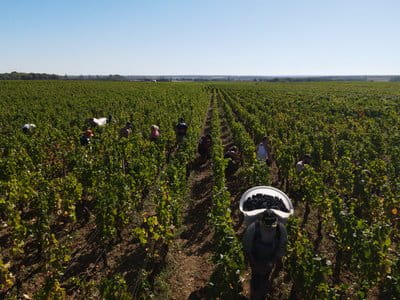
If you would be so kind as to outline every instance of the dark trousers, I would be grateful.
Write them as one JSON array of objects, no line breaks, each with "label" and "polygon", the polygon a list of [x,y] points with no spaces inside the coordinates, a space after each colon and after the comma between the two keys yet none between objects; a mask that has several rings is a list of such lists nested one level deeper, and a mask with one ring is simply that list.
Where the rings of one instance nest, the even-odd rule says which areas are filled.
[{"label": "dark trousers", "polygon": [[260,263],[253,262],[250,263],[251,269],[250,292],[250,300],[264,300],[267,296],[268,291],[270,286],[269,279],[269,275],[270,277],[273,267],[273,263],[268,263],[267,265]]},{"label": "dark trousers", "polygon": [[269,277],[271,273],[272,269],[268,269],[270,270],[265,270],[268,272],[263,274],[261,273],[256,273],[252,271],[252,275],[250,283],[250,300],[262,300],[266,299],[270,284],[269,281]]},{"label": "dark trousers", "polygon": [[250,300],[257,300],[266,299],[267,294],[272,287],[272,280],[278,276],[283,267],[282,260],[283,259],[279,258],[275,262],[271,262],[266,265],[262,263],[256,263],[253,261],[250,263],[252,274],[250,285]]}]

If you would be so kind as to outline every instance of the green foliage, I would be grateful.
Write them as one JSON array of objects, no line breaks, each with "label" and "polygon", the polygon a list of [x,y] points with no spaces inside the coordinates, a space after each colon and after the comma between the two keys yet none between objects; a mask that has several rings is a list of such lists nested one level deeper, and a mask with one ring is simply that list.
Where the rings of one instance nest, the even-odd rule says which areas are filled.
[{"label": "green foliage", "polygon": [[59,281],[51,276],[47,278],[45,283],[39,292],[36,293],[34,297],[35,299],[44,300],[50,299],[55,300],[62,300],[66,298],[66,292],[64,288],[62,288]]},{"label": "green foliage", "polygon": [[317,253],[313,250],[313,246],[306,234],[300,228],[298,219],[293,218],[288,225],[288,235],[289,243],[287,249],[287,257],[285,261],[285,264],[294,284],[296,292],[304,298],[311,299],[335,299],[334,294],[329,286],[327,282],[328,276],[332,275],[332,263],[328,260]]},{"label": "green foliage", "polygon": [[128,291],[127,285],[125,280],[124,280],[122,276],[118,275],[115,275],[109,279],[104,279],[100,286],[100,290],[102,299],[117,300],[128,300],[133,299],[133,298]]},{"label": "green foliage", "polygon": [[227,162],[223,157],[224,151],[221,139],[220,121],[216,99],[214,93],[213,112],[212,116],[211,133],[213,141],[212,150],[212,162],[214,181],[212,201],[213,201],[210,217],[211,223],[214,229],[214,235],[215,251],[213,259],[217,267],[211,279],[211,284],[213,297],[218,298],[231,298],[238,294],[241,290],[240,273],[244,266],[244,260],[241,242],[237,239],[233,226],[230,207],[231,204],[230,195],[226,188],[225,169]]},{"label": "green foliage", "polygon": [[[19,82],[2,81],[0,85],[1,110],[0,161],[0,220],[9,230],[12,249],[7,254],[7,262],[21,258],[27,239],[32,239],[38,250],[45,271],[51,274],[41,295],[59,294],[58,284],[71,259],[70,238],[53,229],[71,226],[78,222],[94,222],[98,233],[97,242],[103,253],[122,235],[123,229],[139,217],[146,201],[155,207],[155,215],[145,218],[148,227],[142,228],[138,226],[135,231],[143,244],[152,244],[151,258],[165,245],[170,243],[178,226],[181,203],[186,187],[186,166],[194,157],[209,98],[201,84],[164,84],[130,83],[55,81]],[[106,116],[112,114],[114,121],[101,128],[93,128],[95,134],[88,146],[81,146],[79,140],[82,131],[88,128],[86,118]],[[184,117],[189,125],[187,140],[177,148],[174,127],[179,117]],[[135,125],[132,135],[126,139],[119,139],[118,131],[129,120]],[[150,127],[154,123],[160,127],[161,137],[156,143],[149,140]],[[21,128],[24,123],[34,123],[38,127],[30,134],[23,134]],[[7,276],[5,263],[4,271]]]},{"label": "green foliage", "polygon": [[[213,279],[215,295],[233,298],[240,290],[239,275],[244,266],[241,245],[232,226],[231,198],[226,188],[225,167],[218,109],[223,111],[236,144],[243,153],[246,180],[252,184],[270,184],[269,167],[255,161],[255,147],[263,136],[268,136],[274,159],[284,189],[293,199],[304,202],[323,219],[323,231],[335,244],[330,254],[323,253],[296,219],[289,223],[289,244],[285,267],[296,287],[296,295],[308,298],[328,299],[337,297],[366,298],[378,285],[386,295],[398,299],[399,267],[398,258],[395,254],[399,242],[400,136],[397,132],[400,122],[400,91],[397,83],[222,83],[204,84],[160,83],[48,81],[0,81],[0,224],[10,237],[0,261],[1,289],[14,288],[20,265],[13,262],[23,259],[27,241],[36,246],[47,279],[36,295],[40,298],[64,298],[65,292],[61,286],[62,275],[72,259],[71,237],[56,232],[55,228],[72,228],[78,222],[95,222],[103,251],[132,223],[134,234],[148,251],[145,261],[159,264],[161,249],[167,249],[180,223],[180,211],[186,190],[186,167],[196,156],[196,147],[210,99],[210,90],[213,98],[212,134],[213,138],[212,161],[214,175],[213,202],[210,219],[215,235],[214,261],[217,269]],[[105,116],[112,113],[115,121],[103,128],[94,128],[95,135],[89,146],[80,146],[79,137],[86,128],[85,118]],[[115,277],[105,283],[103,292],[123,298],[127,287],[122,278]],[[189,126],[187,140],[176,146],[174,125],[179,117],[184,117]],[[312,155],[312,165],[299,174],[294,166],[306,152]],[[134,129],[129,139],[119,139],[118,130],[128,121],[133,121]],[[161,128],[161,138],[156,142],[149,141],[149,127],[155,123]],[[347,289],[340,281],[345,269],[358,284]],[[38,127],[30,134],[21,133],[21,125],[34,122]],[[143,291],[151,296],[150,271],[146,271]],[[329,265],[326,255],[343,257],[342,262]],[[333,269],[337,274],[338,285],[333,285]],[[89,213],[86,220],[83,216],[85,211]],[[149,213],[143,215],[145,206]]]},{"label": "green foliage", "polygon": [[9,288],[13,285],[15,281],[15,277],[10,270],[11,264],[10,262],[7,263],[6,264],[0,256],[0,292]]},{"label": "green foliage", "polygon": [[[399,136],[396,132],[399,123],[400,93],[397,84],[341,83],[278,83],[264,83],[223,83],[213,84],[220,92],[227,118],[244,125],[244,129],[256,142],[264,131],[269,138],[279,172],[279,178],[287,194],[298,203],[302,202],[313,211],[317,210],[319,219],[326,234],[335,241],[336,247],[330,255],[343,257],[341,262],[333,260],[333,265],[327,269],[324,263],[324,255],[314,248],[314,243],[303,229],[298,228],[292,233],[287,261],[293,264],[287,268],[294,282],[308,291],[307,298],[357,297],[365,299],[373,288],[384,281],[386,289],[396,279],[392,251],[397,248],[398,240],[399,181]],[[312,164],[299,174],[294,165],[307,153],[312,155]],[[343,271],[350,272],[355,284],[351,289],[339,283]],[[260,182],[257,168],[250,168],[256,178],[253,183]],[[339,284],[331,287],[333,268]],[[300,237],[293,233],[300,229]],[[300,288],[295,294],[303,295]]]}]

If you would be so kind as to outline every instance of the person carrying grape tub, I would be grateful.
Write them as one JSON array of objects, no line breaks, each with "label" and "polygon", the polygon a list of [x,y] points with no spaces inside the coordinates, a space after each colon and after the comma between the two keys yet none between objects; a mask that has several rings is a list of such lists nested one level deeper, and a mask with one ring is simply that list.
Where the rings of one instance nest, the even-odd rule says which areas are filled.
[{"label": "person carrying grape tub", "polygon": [[282,258],[284,255],[287,242],[287,232],[285,227],[278,219],[275,213],[268,208],[265,212],[263,212],[260,218],[249,225],[243,237],[243,244],[245,253],[250,263],[252,276],[251,277],[250,288],[251,292],[250,299],[253,300],[265,299],[268,291],[269,282],[269,278],[274,267],[278,267],[282,265]]}]

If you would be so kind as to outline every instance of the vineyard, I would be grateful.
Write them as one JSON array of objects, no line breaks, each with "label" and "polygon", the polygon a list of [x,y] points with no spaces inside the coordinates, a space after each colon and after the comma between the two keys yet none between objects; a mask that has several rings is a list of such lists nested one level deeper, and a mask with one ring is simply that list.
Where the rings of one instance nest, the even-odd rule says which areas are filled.
[{"label": "vineyard", "polygon": [[[400,236],[400,85],[396,83],[327,82],[323,83],[165,83],[66,81],[0,81],[0,299],[247,299],[249,295],[249,265],[243,253],[241,239],[245,228],[239,208],[239,197],[251,186],[269,185],[280,189],[292,198],[296,215],[287,221],[288,243],[282,269],[272,273],[270,299],[400,299],[400,257],[398,248]],[[87,128],[87,118],[112,116],[112,121],[103,127],[96,127],[90,144],[81,146],[80,137]],[[227,172],[228,161],[223,155],[234,144],[242,152],[243,162],[234,175]],[[200,137],[207,134],[212,136],[211,156],[205,163],[198,160],[197,147]],[[264,136],[268,137],[272,155],[270,164],[256,160],[256,147]],[[176,143],[175,125],[181,116],[188,125],[188,133],[183,142]],[[296,163],[306,154],[311,154],[311,163],[301,172],[296,172]],[[119,138],[119,130],[129,121],[134,125],[129,138]],[[160,138],[153,142],[149,137],[152,123],[160,127]],[[26,123],[33,123],[37,128],[28,134],[20,129]]]}]

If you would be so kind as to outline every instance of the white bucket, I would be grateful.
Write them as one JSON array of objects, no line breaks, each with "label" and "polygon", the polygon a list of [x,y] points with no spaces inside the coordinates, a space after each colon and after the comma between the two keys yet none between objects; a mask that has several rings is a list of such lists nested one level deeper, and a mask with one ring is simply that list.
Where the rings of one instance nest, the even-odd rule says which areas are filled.
[{"label": "white bucket", "polygon": [[277,209],[271,209],[281,220],[284,224],[288,218],[294,213],[294,209],[291,201],[287,195],[278,189],[273,187],[267,186],[257,186],[247,190],[241,197],[239,207],[240,211],[244,214],[244,220],[247,225],[251,223],[257,219],[260,214],[267,210],[267,208],[257,209],[249,211],[245,211],[243,208],[244,204],[248,198],[254,195],[259,194],[271,195],[269,196],[277,197],[281,199],[284,205],[289,212],[285,212]]}]

